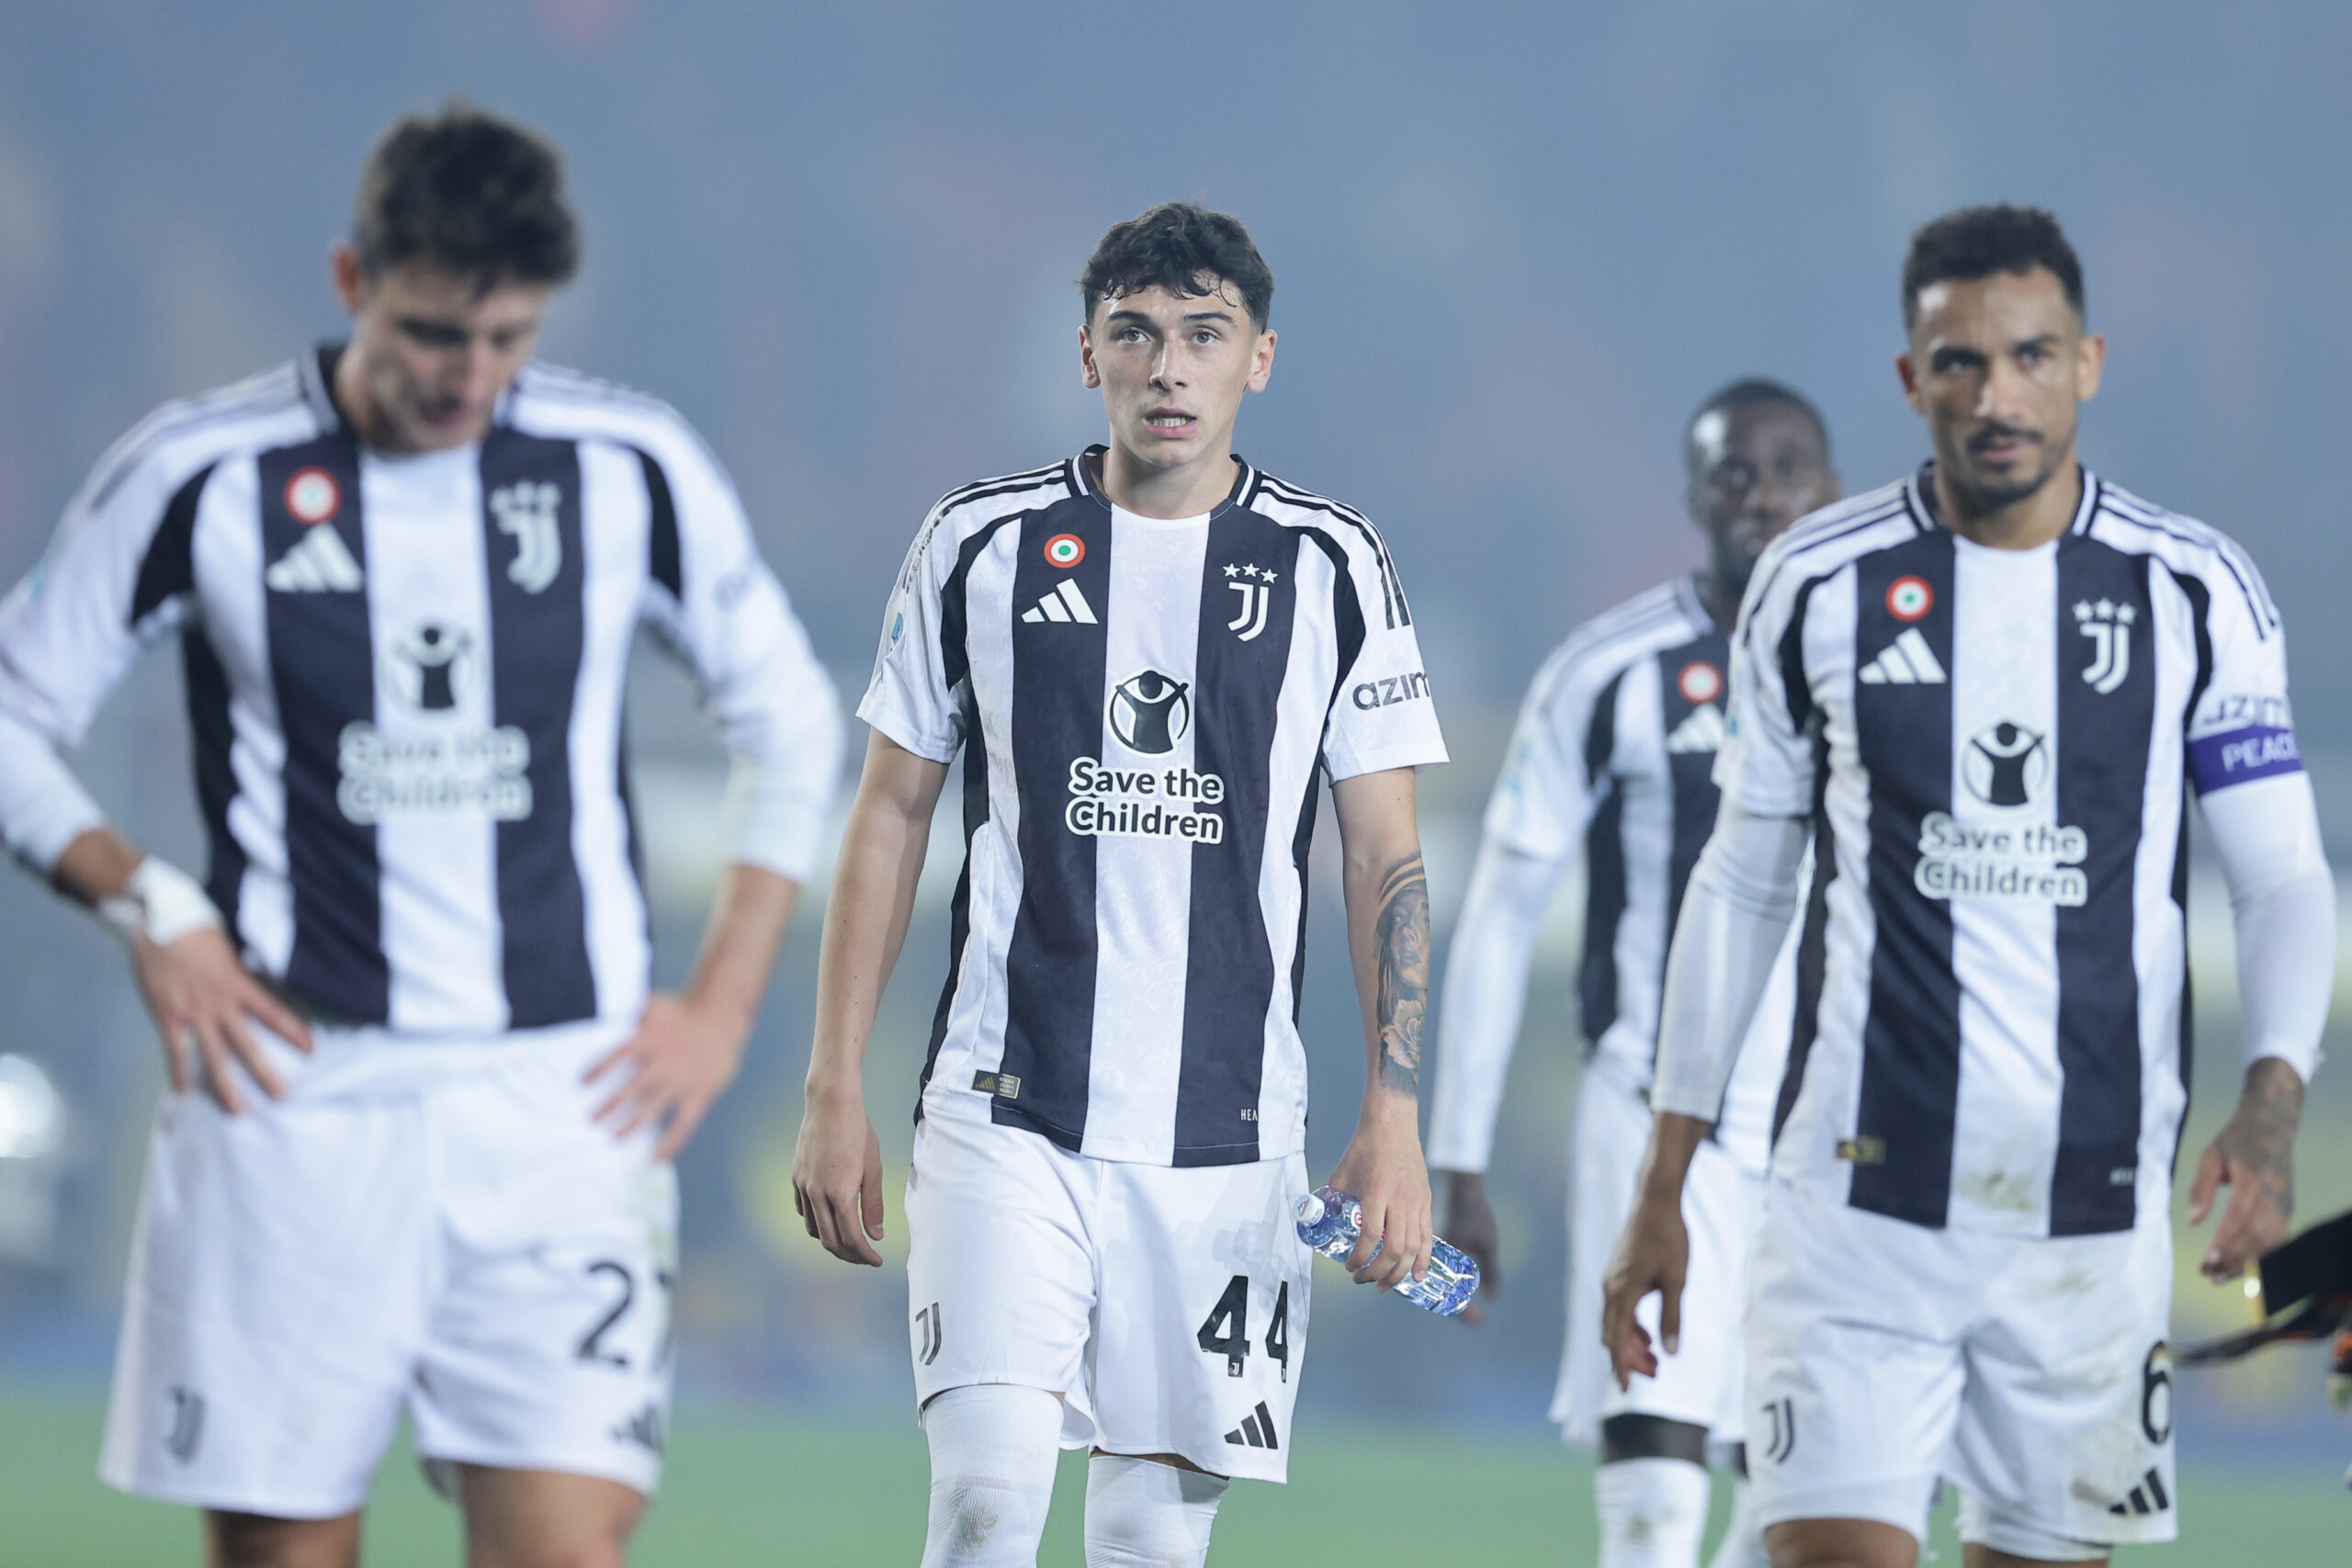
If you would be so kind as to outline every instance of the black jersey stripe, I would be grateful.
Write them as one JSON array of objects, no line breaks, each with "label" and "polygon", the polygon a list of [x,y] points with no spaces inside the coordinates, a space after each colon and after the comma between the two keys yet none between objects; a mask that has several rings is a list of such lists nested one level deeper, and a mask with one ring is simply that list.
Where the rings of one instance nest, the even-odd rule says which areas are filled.
[{"label": "black jersey stripe", "polygon": [[[1072,1150],[1080,1147],[1086,1125],[1099,956],[1095,836],[1070,830],[1058,809],[1024,809],[1016,832],[1023,885],[1005,957],[1006,1018],[1001,1064],[991,1112],[996,1122],[1027,1127]],[[1008,725],[1016,775],[1037,785],[1023,800],[1039,804],[1056,799],[1073,757],[1102,755],[1105,728],[1107,634],[1102,623],[1023,622],[1020,613],[1068,581],[1095,607],[1109,606],[1114,536],[1110,512],[1086,499],[1021,515],[1012,595],[1009,601],[1012,696]],[[1046,538],[1067,531],[1084,542],[1083,556],[1075,567],[1057,567],[1044,554]],[[1014,1096],[1001,1091],[1008,1076],[1019,1086]]]},{"label": "black jersey stripe", "polygon": [[[2056,1048],[2062,1079],[2057,1149],[2050,1195],[2050,1234],[2070,1235],[2129,1229],[2135,1223],[2142,1098],[2141,1000],[2134,948],[2136,861],[2145,825],[2143,807],[2155,693],[2154,626],[2148,558],[2119,551],[2090,537],[2068,534],[2058,542],[2056,614],[2058,623],[2056,821],[2083,830],[2087,840],[2086,901],[2055,907],[2058,994]],[[2132,618],[2077,620],[2075,606],[2130,606]],[[2120,660],[2125,674],[2119,685],[2088,679]]]},{"label": "black jersey stripe", "polygon": [[185,697],[189,722],[198,804],[208,839],[207,892],[230,932],[239,931],[240,903],[248,857],[231,828],[230,808],[239,790],[231,758],[234,737],[230,712],[231,694],[227,674],[200,624],[190,624],[181,637]]},{"label": "black jersey stripe", "polygon": [[1015,519],[1001,518],[975,532],[960,547],[957,562],[943,592],[941,641],[947,687],[960,694],[967,739],[962,793],[965,856],[952,900],[949,967],[935,1010],[933,1028],[920,1077],[915,1119],[921,1122],[923,1089],[927,1089],[947,1032],[955,998],[960,986],[970,938],[970,883],[973,838],[990,817],[988,737],[977,713],[970,686],[967,637],[969,622],[968,575],[976,561],[1000,530]]},{"label": "black jersey stripe", "polygon": [[[528,746],[529,813],[496,823],[496,894],[503,937],[503,975],[511,1027],[534,1029],[595,1016],[598,999],[587,941],[585,893],[572,843],[573,814],[570,734],[585,634],[585,575],[582,532],[581,468],[577,444],[495,426],[487,434],[479,458],[490,616],[492,724],[521,732]],[[554,529],[559,560],[552,579],[543,581],[531,528],[510,534],[496,511],[503,496],[514,514],[538,517]]]},{"label": "black jersey stripe", "polygon": [[955,1000],[964,971],[971,932],[970,914],[972,840],[990,817],[989,777],[990,764],[986,730],[969,702],[969,688],[966,688],[965,731],[970,739],[965,754],[962,793],[964,858],[951,902],[950,964],[936,1006],[924,1061],[919,1078],[915,1120],[921,1122],[923,1100],[946,1036]]},{"label": "black jersey stripe", "polygon": [[1383,594],[1385,624],[1389,628],[1411,625],[1411,616],[1402,591],[1402,585],[1382,536],[1371,523],[1359,513],[1328,498],[1296,488],[1271,476],[1264,476],[1263,489],[1281,502],[1303,509],[1321,511],[1345,523],[1361,535],[1374,553]]},{"label": "black jersey stripe", "polygon": [[[1195,690],[1217,698],[1199,705],[1194,722],[1194,771],[1224,781],[1221,814],[1232,829],[1220,843],[1195,842],[1192,847],[1187,963],[1173,1155],[1176,1166],[1241,1163],[1257,1159],[1265,1032],[1276,972],[1259,884],[1269,834],[1249,829],[1272,822],[1272,762],[1296,615],[1298,562],[1303,542],[1294,531],[1247,510],[1226,507],[1207,525],[1194,659]],[[1228,578],[1232,566],[1253,568],[1252,577]],[[1254,580],[1256,569],[1275,572],[1272,583]],[[1240,637],[1253,625],[1260,629],[1245,643]]]},{"label": "black jersey stripe", "polygon": [[668,591],[673,599],[684,603],[682,549],[673,493],[662,465],[647,451],[637,449],[649,505],[648,564],[650,579]]},{"label": "black jersey stripe", "polygon": [[2278,614],[2250,561],[2235,549],[2233,544],[2212,533],[2199,533],[2184,525],[2186,520],[2140,513],[2110,491],[2105,497],[2107,513],[2120,520],[2211,553],[2229,573],[2245,599],[2258,636],[2266,637],[2279,625]]},{"label": "black jersey stripe", "polygon": [[[1721,632],[1711,630],[1700,637],[1660,652],[1656,660],[1659,687],[1660,725],[1672,797],[1672,829],[1668,852],[1667,933],[1670,936],[1677,923],[1688,881],[1716,818],[1720,797],[1712,777],[1717,752],[1713,745],[1675,748],[1675,737],[1702,707],[1714,706],[1719,715],[1723,692],[1727,688],[1728,640]],[[1713,694],[1695,703],[1685,689],[1685,674],[1694,674],[1699,666],[1714,671]],[[1662,943],[1660,953],[1661,986],[1666,951]]]},{"label": "black jersey stripe", "polygon": [[173,495],[147,547],[136,577],[127,624],[134,628],[172,600],[194,590],[193,532],[201,495],[217,465],[208,465],[185,482]]},{"label": "black jersey stripe", "polygon": [[[1325,703],[1326,712],[1335,705],[1365,641],[1369,626],[1351,573],[1345,547],[1335,536],[1319,528],[1286,524],[1312,540],[1329,561],[1333,575],[1333,608],[1336,651],[1334,682]],[[1292,1021],[1295,1026],[1301,1014],[1305,976],[1309,883],[1307,867],[1318,807],[1318,788],[1324,767],[1308,772],[1292,840],[1292,865],[1298,883],[1298,915],[1291,972]]]},{"label": "black jersey stripe", "polygon": [[1583,953],[1578,974],[1579,1021],[1589,1052],[1617,1020],[1621,994],[1615,948],[1629,902],[1628,847],[1624,840],[1624,799],[1614,771],[1619,717],[1626,671],[1619,670],[1598,694],[1583,740],[1582,756],[1588,788],[1600,799],[1591,814],[1586,838],[1587,887]]},{"label": "black jersey stripe", "polygon": [[[374,724],[376,709],[373,634],[367,591],[288,591],[265,587],[266,633],[277,707],[284,740],[285,839],[293,908],[293,943],[284,981],[288,991],[329,1021],[379,1024],[388,1021],[390,976],[381,938],[380,864],[375,828],[346,816],[339,797],[341,750],[347,727]],[[349,432],[340,429],[308,443],[263,452],[257,457],[263,562],[278,561],[311,527],[334,529],[365,577],[367,563],[357,446]],[[308,526],[288,512],[285,494],[290,477],[307,467],[323,469],[338,486],[341,505],[332,518]]]},{"label": "black jersey stripe", "polygon": [[[1953,1162],[1961,1048],[1961,991],[1954,967],[1955,931],[1949,901],[1920,897],[1914,886],[1923,820],[1929,812],[1951,812],[1953,755],[1951,687],[1949,682],[1854,685],[1856,745],[1870,781],[1868,882],[1876,934],[1871,958],[1849,1199],[1854,1206],[1937,1228],[1946,1222]],[[1946,671],[1952,669],[1954,548],[1951,535],[1939,528],[1857,561],[1857,666],[1908,631],[1918,631]],[[1887,603],[1890,585],[1905,575],[1923,578],[1932,592],[1931,606],[1917,620],[1898,621]]]},{"label": "black jersey stripe", "polygon": [[1776,1145],[1802,1092],[1809,1056],[1819,1033],[1821,1006],[1826,987],[1829,914],[1829,890],[1838,873],[1833,829],[1827,816],[1826,796],[1830,773],[1826,735],[1822,726],[1815,726],[1811,737],[1815,761],[1813,813],[1814,874],[1803,914],[1804,922],[1795,956],[1794,996],[1789,1047],[1771,1122],[1771,1142]]}]

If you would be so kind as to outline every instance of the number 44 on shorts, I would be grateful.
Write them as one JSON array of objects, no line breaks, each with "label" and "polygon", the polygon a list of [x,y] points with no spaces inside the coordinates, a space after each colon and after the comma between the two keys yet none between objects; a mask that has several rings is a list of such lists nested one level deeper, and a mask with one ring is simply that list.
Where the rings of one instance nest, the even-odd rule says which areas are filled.
[{"label": "number 44 on shorts", "polygon": [[[1234,1275],[1196,1334],[1196,1342],[1204,1353],[1226,1356],[1228,1377],[1241,1377],[1251,1348],[1249,1341],[1249,1277]],[[1283,1382],[1287,1382],[1289,1297],[1288,1281],[1281,1284],[1263,1345],[1264,1352],[1280,1363]]]}]

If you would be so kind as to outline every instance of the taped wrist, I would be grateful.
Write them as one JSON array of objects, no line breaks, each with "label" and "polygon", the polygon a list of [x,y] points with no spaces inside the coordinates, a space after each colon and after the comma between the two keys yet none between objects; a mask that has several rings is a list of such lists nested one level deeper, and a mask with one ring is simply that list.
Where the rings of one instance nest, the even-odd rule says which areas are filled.
[{"label": "taped wrist", "polygon": [[143,858],[126,881],[124,893],[99,901],[96,913],[129,945],[141,937],[157,946],[164,946],[196,931],[221,925],[221,918],[200,885],[186,873],[153,855]]}]

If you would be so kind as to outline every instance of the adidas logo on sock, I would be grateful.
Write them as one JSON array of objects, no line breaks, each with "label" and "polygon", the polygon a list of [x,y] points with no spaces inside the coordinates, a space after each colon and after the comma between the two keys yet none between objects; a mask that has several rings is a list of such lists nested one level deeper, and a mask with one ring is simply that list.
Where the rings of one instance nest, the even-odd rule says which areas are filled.
[{"label": "adidas logo on sock", "polygon": [[1246,1416],[1238,1427],[1225,1436],[1228,1444],[1274,1450],[1280,1447],[1275,1436],[1274,1423],[1268,1406],[1261,1400],[1252,1415]]},{"label": "adidas logo on sock", "polygon": [[2172,1504],[2157,1471],[2153,1468],[2145,1474],[2141,1483],[2132,1487],[2126,1500],[2113,1504],[2107,1512],[2117,1517],[2143,1516],[2170,1509]]},{"label": "adidas logo on sock", "polygon": [[1075,580],[1067,578],[1020,617],[1023,622],[1035,624],[1043,622],[1098,624],[1098,618],[1079,589]]},{"label": "adidas logo on sock", "polygon": [[266,588],[283,592],[355,592],[365,585],[361,569],[333,526],[315,525],[264,572]]},{"label": "adidas logo on sock", "polygon": [[1726,737],[1726,727],[1720,709],[1712,702],[1696,708],[1667,736],[1666,750],[1669,754],[1709,753],[1720,750]]},{"label": "adidas logo on sock", "polygon": [[1895,640],[1860,669],[1858,679],[1863,683],[1946,683],[1948,676],[1923,635],[1916,627],[1905,630]]}]

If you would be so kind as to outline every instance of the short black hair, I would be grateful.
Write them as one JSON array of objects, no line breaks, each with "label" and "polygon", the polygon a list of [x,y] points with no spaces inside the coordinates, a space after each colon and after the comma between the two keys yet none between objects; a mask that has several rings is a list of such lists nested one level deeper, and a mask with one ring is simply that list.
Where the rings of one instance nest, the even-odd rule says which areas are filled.
[{"label": "short black hair", "polygon": [[1697,434],[1699,424],[1711,414],[1759,404],[1778,404],[1794,408],[1812,423],[1820,437],[1825,460],[1830,453],[1830,439],[1826,421],[1811,400],[1786,384],[1764,378],[1744,378],[1726,384],[1711,395],[1693,412],[1685,426],[1685,454],[1687,469],[1695,476],[1697,472]]},{"label": "short black hair", "polygon": [[1220,282],[1237,288],[1254,325],[1261,331],[1267,323],[1274,286],[1272,275],[1245,227],[1235,218],[1192,202],[1167,202],[1111,228],[1102,238],[1079,280],[1086,318],[1090,321],[1098,303],[1159,287],[1182,297],[1213,293]]},{"label": "short black hair", "polygon": [[580,232],[565,187],[560,154],[548,141],[522,126],[458,99],[435,113],[405,115],[386,130],[367,158],[356,203],[353,241],[363,269],[371,278],[418,257],[477,279],[484,289],[502,280],[560,286],[574,276],[580,260]]},{"label": "short black hair", "polygon": [[1906,331],[1917,324],[1919,296],[1924,289],[1939,281],[1977,279],[1999,273],[2024,274],[2040,265],[2057,276],[2078,319],[2085,317],[2085,292],[2080,261],[2055,217],[2044,209],[1992,203],[1956,210],[1928,222],[1913,235],[1903,270],[1903,310]]}]

